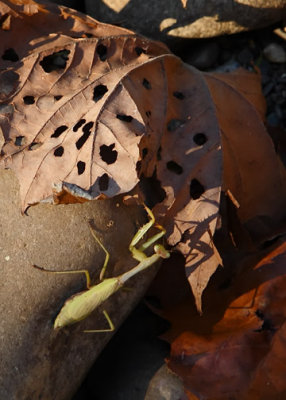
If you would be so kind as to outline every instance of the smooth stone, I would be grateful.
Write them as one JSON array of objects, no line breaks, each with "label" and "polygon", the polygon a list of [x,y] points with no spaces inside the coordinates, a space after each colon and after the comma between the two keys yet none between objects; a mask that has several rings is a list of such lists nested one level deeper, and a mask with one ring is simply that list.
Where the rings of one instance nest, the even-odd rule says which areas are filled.
[{"label": "smooth stone", "polygon": [[73,274],[58,275],[40,271],[31,266],[35,264],[41,267],[56,270],[68,270],[89,269],[93,283],[98,281],[99,273],[104,262],[105,254],[92,236],[87,221],[91,219],[96,227],[98,235],[110,253],[110,260],[107,270],[106,276],[115,276],[129,269],[138,263],[132,258],[128,246],[137,229],[146,221],[142,207],[124,205],[120,197],[107,200],[92,201],[81,204],[57,205],[39,204],[28,209],[27,215],[20,215],[19,183],[11,170],[0,170],[0,182],[1,200],[0,204],[1,226],[0,263],[1,274],[0,303],[1,322],[0,327],[0,399],[18,400],[22,399],[69,400],[80,385],[88,370],[111,337],[113,333],[83,333],[83,329],[101,329],[109,327],[101,312],[106,309],[117,328],[142,296],[156,272],[156,265],[129,280],[132,291],[118,291],[84,321],[55,331],[52,324],[66,299],[78,292],[86,289],[85,275]]},{"label": "smooth stone", "polygon": [[265,58],[269,61],[273,63],[285,63],[286,61],[286,53],[283,47],[280,45],[276,43],[270,43],[270,44],[266,46],[263,50],[263,54]]},{"label": "smooth stone", "polygon": [[234,2],[233,0],[201,0],[196,2],[194,7],[194,1],[166,0],[149,1],[133,0],[103,0],[99,1],[89,0],[85,0],[86,12],[93,17],[101,21],[131,29],[150,38],[172,43],[176,38],[205,38],[235,33],[265,27],[283,19],[283,14],[285,17],[285,0],[242,0]]},{"label": "smooth stone", "polygon": [[185,398],[183,382],[168,368],[165,363],[154,375],[149,384],[144,400],[176,400]]}]

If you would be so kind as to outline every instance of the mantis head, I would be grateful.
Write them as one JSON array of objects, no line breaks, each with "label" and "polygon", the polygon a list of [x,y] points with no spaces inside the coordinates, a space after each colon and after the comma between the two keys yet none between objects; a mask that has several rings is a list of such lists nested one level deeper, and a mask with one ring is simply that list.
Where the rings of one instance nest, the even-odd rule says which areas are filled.
[{"label": "mantis head", "polygon": [[156,244],[154,247],[154,249],[155,253],[159,255],[160,257],[166,259],[164,258],[169,258],[170,256],[170,255],[169,251],[166,250],[163,245],[159,244]]}]

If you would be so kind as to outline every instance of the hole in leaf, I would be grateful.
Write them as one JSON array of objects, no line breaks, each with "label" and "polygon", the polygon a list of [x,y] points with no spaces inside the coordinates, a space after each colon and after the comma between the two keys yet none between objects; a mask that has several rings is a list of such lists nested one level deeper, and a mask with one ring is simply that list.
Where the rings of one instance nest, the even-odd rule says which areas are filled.
[{"label": "hole in leaf", "polygon": [[262,320],[264,319],[264,313],[259,309],[257,309],[255,313],[258,318]]},{"label": "hole in leaf", "polygon": [[8,117],[12,115],[13,115],[14,109],[14,105],[12,104],[11,104],[4,103],[0,104],[0,114],[4,115]]},{"label": "hole in leaf", "polygon": [[62,133],[68,129],[68,127],[64,125],[60,126],[54,131],[54,132],[51,136],[51,138],[58,138]]},{"label": "hole in leaf", "polygon": [[266,240],[261,244],[260,248],[262,249],[266,249],[276,243],[281,237],[281,235],[278,235],[268,240]]},{"label": "hole in leaf", "polygon": [[218,289],[222,291],[228,289],[232,283],[233,282],[231,278],[228,278],[222,282],[219,286]]},{"label": "hole in leaf", "polygon": [[269,331],[275,332],[276,330],[276,329],[273,323],[270,319],[265,317],[264,313],[259,309],[257,309],[255,313],[258,318],[263,321],[262,327],[254,331],[256,332]]},{"label": "hole in leaf", "polygon": [[137,55],[138,56],[139,56],[143,53],[146,54],[146,49],[145,51],[142,47],[138,46],[136,48],[135,46],[135,51]]},{"label": "hole in leaf", "polygon": [[145,77],[142,82],[142,84],[146,89],[150,90],[152,89],[151,84]]},{"label": "hole in leaf", "polygon": [[23,136],[17,136],[14,143],[16,146],[21,146],[25,144],[25,137]]},{"label": "hole in leaf", "polygon": [[122,121],[130,123],[133,119],[133,117],[129,115],[119,114],[117,114],[116,117],[117,118]]},{"label": "hole in leaf", "polygon": [[136,164],[136,170],[138,177],[140,174],[140,172],[142,164],[142,160],[138,160]]},{"label": "hole in leaf", "polygon": [[147,156],[148,152],[148,148],[143,148],[142,153],[142,157],[143,159]]},{"label": "hole in leaf", "polygon": [[182,174],[183,170],[183,168],[178,164],[174,161],[170,161],[166,163],[167,169],[171,170],[170,171],[175,173],[179,175]]},{"label": "hole in leaf", "polygon": [[86,163],[82,161],[80,161],[77,163],[78,175],[79,175],[83,174],[85,170],[85,167]]},{"label": "hole in leaf", "polygon": [[13,62],[17,62],[19,59],[19,57],[13,48],[8,48],[10,49],[6,49],[3,54],[2,57],[3,60],[7,60]]},{"label": "hole in leaf", "polygon": [[157,203],[161,203],[166,197],[166,193],[164,189],[162,188],[160,180],[157,179],[156,170],[155,170],[152,176],[153,177],[149,177],[145,178],[143,174],[140,178],[139,186],[143,193],[145,198],[145,202],[148,207],[152,209]]},{"label": "hole in leaf", "polygon": [[86,132],[77,140],[76,145],[76,146],[78,150],[82,148],[82,147],[88,139],[90,135],[91,132],[89,131],[90,132]]},{"label": "hole in leaf", "polygon": [[185,99],[185,95],[181,92],[177,91],[174,91],[173,94],[174,97],[180,100],[181,100]]},{"label": "hole in leaf", "polygon": [[167,127],[168,131],[174,131],[180,127],[182,127],[183,126],[185,122],[181,120],[177,119],[173,119],[169,121]]},{"label": "hole in leaf", "polygon": [[107,173],[105,173],[100,177],[99,178],[99,187],[100,191],[104,191],[108,190],[109,182],[109,177]]},{"label": "hole in leaf", "polygon": [[55,101],[59,101],[62,97],[62,95],[58,95],[54,96]]},{"label": "hole in leaf", "polygon": [[61,157],[64,153],[64,149],[61,145],[60,147],[56,148],[54,152],[54,156],[59,157]]},{"label": "hole in leaf", "polygon": [[203,133],[198,133],[194,135],[193,140],[197,145],[204,145],[202,144],[206,143],[207,139],[206,135]]},{"label": "hole in leaf", "polygon": [[74,125],[73,130],[75,132],[79,131],[77,130],[79,129],[83,126],[81,125],[84,125],[86,121],[85,119],[82,119],[80,120]]},{"label": "hole in leaf", "polygon": [[86,123],[83,128],[82,131],[83,129],[84,134],[77,140],[76,145],[77,149],[79,150],[85,143],[89,137],[91,133],[91,129],[94,123],[95,122],[91,121],[87,123]]},{"label": "hole in leaf", "polygon": [[191,180],[190,187],[190,196],[195,200],[199,198],[205,191],[205,190],[202,184],[195,178]]},{"label": "hole in leaf", "polygon": [[5,30],[9,30],[10,28],[11,17],[10,14],[6,13],[4,14],[0,17],[0,25],[1,29]]},{"label": "hole in leaf", "polygon": [[152,113],[150,112],[152,111],[146,111],[145,113],[148,118],[150,117]]},{"label": "hole in leaf", "polygon": [[93,96],[93,100],[96,102],[100,100],[108,90],[108,89],[105,85],[99,84],[101,85],[97,85],[94,89]]},{"label": "hole in leaf", "polygon": [[160,161],[161,161],[162,157],[161,158],[161,153],[162,149],[161,146],[160,146],[157,152],[157,160]]},{"label": "hole in leaf", "polygon": [[82,129],[84,133],[89,132],[90,132],[91,129],[94,123],[95,122],[91,121],[87,123],[83,126],[83,127]]},{"label": "hole in leaf", "polygon": [[110,145],[109,146],[105,145],[100,146],[100,155],[103,161],[107,163],[108,164],[112,164],[117,160],[118,152],[115,150],[113,150],[115,146],[115,143],[114,143]]},{"label": "hole in leaf", "polygon": [[7,96],[11,96],[19,84],[19,74],[18,74],[11,70],[7,70],[0,75],[0,93],[4,94]]},{"label": "hole in leaf", "polygon": [[35,103],[35,100],[34,96],[25,96],[24,95],[23,100],[26,105],[30,105]]},{"label": "hole in leaf", "polygon": [[96,49],[96,51],[101,61],[105,61],[107,58],[107,47],[105,45],[101,44],[99,44]]},{"label": "hole in leaf", "polygon": [[33,142],[29,145],[28,150],[31,151],[36,150],[38,148],[43,144],[39,142]]},{"label": "hole in leaf", "polygon": [[40,64],[45,72],[49,73],[53,71],[56,71],[60,69],[65,69],[68,58],[70,51],[66,49],[63,49],[48,56],[44,57],[42,61],[40,61]]}]

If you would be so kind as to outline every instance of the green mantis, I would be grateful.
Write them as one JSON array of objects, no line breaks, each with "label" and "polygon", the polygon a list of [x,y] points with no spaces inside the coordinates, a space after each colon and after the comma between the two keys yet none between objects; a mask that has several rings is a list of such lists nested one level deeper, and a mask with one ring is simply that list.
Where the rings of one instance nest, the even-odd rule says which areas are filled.
[{"label": "green mantis", "polygon": [[[165,235],[165,229],[156,223],[155,227],[160,231],[150,238],[138,248],[136,246],[143,237],[155,223],[155,219],[151,210],[146,206],[144,206],[149,217],[149,221],[139,229],[131,241],[129,249],[133,256],[139,263],[130,270],[116,277],[104,279],[104,276],[109,259],[109,253],[97,237],[91,227],[91,233],[106,254],[104,263],[100,275],[101,282],[95,285],[91,285],[90,276],[88,270],[66,271],[51,271],[34,265],[35,268],[45,271],[59,274],[84,273],[86,277],[87,286],[87,290],[77,293],[66,300],[62,308],[56,318],[54,324],[54,329],[62,328],[68,325],[76,323],[84,319],[88,316],[107,299],[124,285],[126,281],[138,273],[150,267],[161,258],[168,258],[171,254],[160,244],[155,244],[161,237]],[[86,330],[83,332],[109,332],[114,330],[114,326],[105,309],[103,313],[109,325],[109,329],[93,330]],[[152,245],[154,243],[154,253],[150,256],[145,255],[145,250]]]}]

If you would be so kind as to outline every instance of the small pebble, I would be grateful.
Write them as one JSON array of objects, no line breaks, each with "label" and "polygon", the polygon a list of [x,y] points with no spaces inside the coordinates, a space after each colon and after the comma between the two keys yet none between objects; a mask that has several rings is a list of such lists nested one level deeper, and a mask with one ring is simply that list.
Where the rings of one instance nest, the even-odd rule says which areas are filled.
[{"label": "small pebble", "polygon": [[283,47],[276,43],[271,43],[264,48],[263,53],[264,57],[269,61],[273,63],[285,63],[286,61],[286,53]]}]

